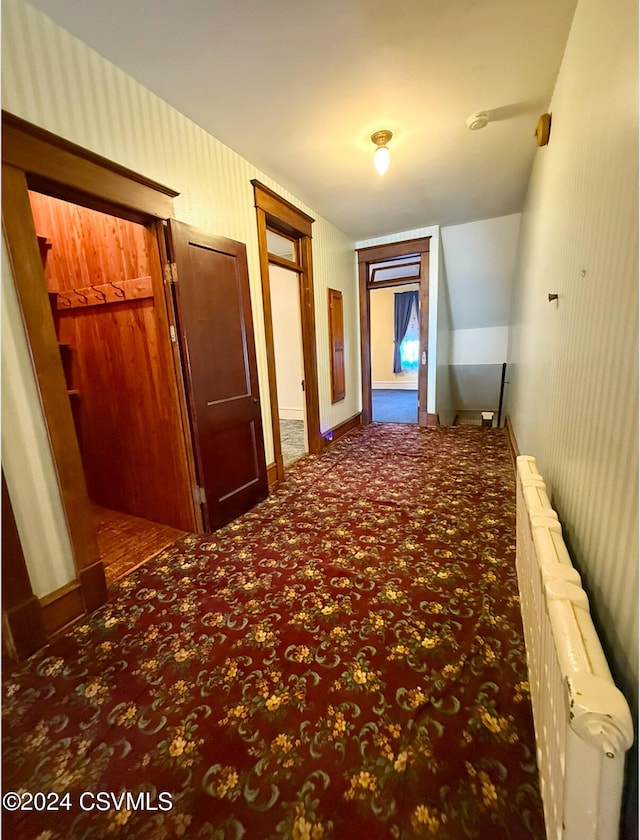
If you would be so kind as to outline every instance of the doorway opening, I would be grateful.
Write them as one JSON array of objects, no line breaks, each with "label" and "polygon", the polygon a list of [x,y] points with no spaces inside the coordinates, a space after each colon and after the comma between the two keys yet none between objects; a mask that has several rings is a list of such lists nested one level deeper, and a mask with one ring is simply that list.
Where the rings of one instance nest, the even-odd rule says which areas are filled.
[{"label": "doorway opening", "polygon": [[[320,429],[315,317],[311,239],[312,218],[256,180],[252,180],[257,217],[263,304],[274,452],[274,463],[269,469],[271,483],[283,479],[285,470],[280,417],[281,407],[286,407],[281,397],[276,366],[276,340],[271,283],[271,277],[275,266],[284,269],[297,277],[297,298],[300,316],[300,339],[302,370],[303,420],[306,431],[305,452],[318,453],[325,446]],[[290,285],[290,304],[293,292]]]},{"label": "doorway opening", "polygon": [[[308,452],[306,409],[304,397],[304,362],[302,348],[302,334],[299,273],[270,261],[269,270],[276,378],[278,401],[279,430],[283,463],[285,469]],[[270,255],[276,249],[281,250],[286,239],[273,231],[267,230]]]},{"label": "doorway opening", "polygon": [[420,350],[420,326],[419,285],[415,283],[370,289],[372,422],[418,424],[418,385]]},{"label": "doorway opening", "polygon": [[142,224],[30,190],[29,201],[38,239],[52,315],[81,461],[91,506],[91,517],[107,583],[121,577],[197,526],[182,418],[175,392],[175,376],[171,351],[165,338],[163,281],[156,234]]},{"label": "doorway opening", "polygon": [[[437,425],[437,416],[427,411],[427,367],[429,312],[429,256],[430,236],[424,238],[358,249],[360,304],[362,390],[362,423],[367,424],[375,420],[373,390],[388,391],[404,389],[409,382],[406,376],[410,366],[417,367],[417,421],[420,426]],[[372,370],[374,347],[372,337],[373,324],[381,298],[373,298],[373,292],[379,295],[382,290],[388,290],[387,305],[395,307],[395,293],[401,293],[414,299],[417,289],[417,302],[406,307],[404,314],[396,323],[393,315],[392,345],[387,347],[389,359],[393,360],[392,374],[381,374],[392,378],[375,380],[375,390]],[[413,316],[417,321],[417,339],[411,338],[411,346],[401,347]],[[409,404],[415,397],[411,394],[408,398]],[[405,358],[403,374],[402,354]],[[410,405],[410,412],[407,416],[414,416]],[[406,419],[399,422],[416,422]],[[380,408],[375,415],[380,416]]]}]

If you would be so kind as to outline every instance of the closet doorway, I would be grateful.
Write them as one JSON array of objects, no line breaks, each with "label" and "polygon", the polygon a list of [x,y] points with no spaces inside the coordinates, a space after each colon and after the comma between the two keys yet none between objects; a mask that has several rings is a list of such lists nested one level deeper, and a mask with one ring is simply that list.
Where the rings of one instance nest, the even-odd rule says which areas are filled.
[{"label": "closet doorway", "polygon": [[[108,367],[104,366],[83,380],[81,357],[63,336],[82,309],[99,308],[104,314],[126,306],[130,311],[119,322],[123,343],[105,338],[104,325],[80,330],[98,335],[96,354],[124,356],[124,362],[107,386],[130,397],[134,389],[117,378],[141,368],[134,402],[140,407],[145,387],[151,392],[151,410],[141,412],[151,426],[132,419],[130,424],[145,442],[156,428],[167,445],[162,451],[162,477],[147,464],[132,483],[134,496],[152,497],[159,506],[174,493],[171,519],[159,523],[178,530],[207,531],[223,525],[266,497],[268,490],[245,244],[189,228],[173,219],[175,191],[3,111],[2,194],[4,236],[50,448],[59,492],[76,576],[54,591],[20,604],[3,605],[3,626],[12,633],[32,627],[43,618],[47,638],[104,603],[108,597],[104,567],[98,550],[83,461],[76,429],[85,435],[81,404]],[[54,245],[43,232],[38,242],[30,193],[54,197],[106,215],[103,231],[90,236],[89,255],[100,251],[122,233],[121,258],[128,251],[130,238],[144,240],[147,247],[133,258],[133,273],[118,281],[111,277],[89,279],[88,285],[48,289],[42,260],[49,260]],[[88,438],[99,443],[90,458],[107,465],[107,472],[124,474],[128,461],[108,457],[121,437],[129,433],[128,423],[114,422],[105,436],[91,428]],[[29,579],[26,557],[16,554],[2,563],[6,580]],[[98,424],[122,409],[118,399],[98,412]],[[142,325],[150,328],[145,342],[134,341],[131,333]],[[21,481],[16,472],[7,482],[9,494]],[[77,260],[73,235],[69,238],[70,261]],[[142,516],[158,522],[158,513],[144,510]],[[106,323],[115,320],[110,314],[100,317]],[[172,517],[182,511],[189,521]],[[20,516],[29,505],[23,497]],[[39,522],[38,539],[46,539]],[[304,245],[305,263],[311,248]]]},{"label": "closet doorway", "polygon": [[189,468],[179,403],[172,382],[176,382],[171,353],[163,337],[163,280],[156,238],[144,225],[30,190],[29,199],[37,235],[64,374],[88,492],[99,551],[108,583],[133,569],[189,531],[196,530]]}]

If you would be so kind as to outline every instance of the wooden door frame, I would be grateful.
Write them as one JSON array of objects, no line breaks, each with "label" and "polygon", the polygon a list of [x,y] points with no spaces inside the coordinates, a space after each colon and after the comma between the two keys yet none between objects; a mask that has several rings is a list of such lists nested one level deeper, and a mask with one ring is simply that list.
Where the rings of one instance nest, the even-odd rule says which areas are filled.
[{"label": "wooden door frame", "polygon": [[[284,469],[279,424],[269,264],[273,262],[296,271],[299,277],[303,365],[304,376],[307,431],[309,452],[318,453],[323,449],[324,443],[320,429],[316,337],[311,240],[311,225],[315,220],[254,178],[251,182],[253,186],[258,225],[258,235],[269,387],[269,391],[276,475],[271,477],[272,481],[284,478]],[[297,241],[298,253],[297,264],[285,260],[275,260],[269,256],[267,241],[267,229],[271,229]]]},{"label": "wooden door frame", "polygon": [[[372,423],[370,293],[372,289],[418,283],[420,287],[419,297],[421,314],[420,325],[420,353],[426,352],[428,359],[429,317],[429,272],[430,236],[415,239],[357,249],[359,278],[362,383],[362,425]],[[375,263],[387,261],[410,255],[419,255],[420,269],[418,278],[408,276],[383,282],[373,282],[369,281],[370,267]],[[437,414],[428,413],[427,404],[428,363],[419,367],[419,378],[418,387],[419,397],[418,426],[438,425]]]},{"label": "wooden door frame", "polygon": [[2,646],[3,655],[12,660],[20,661],[31,655],[46,643],[47,637],[42,611],[39,601],[33,592],[26,565],[11,501],[6,484],[4,471],[2,471],[2,604],[3,621]]},{"label": "wooden door frame", "polygon": [[[2,116],[2,198],[4,235],[23,317],[68,528],[77,580],[44,599],[50,619],[46,622],[49,635],[84,614],[92,611],[108,599],[103,566],[99,554],[80,451],[66,390],[66,386],[28,194],[31,189],[145,225],[157,241],[158,222],[173,217],[173,198],[179,193],[3,111]],[[162,292],[166,305],[158,308],[158,315],[165,324],[168,339],[170,317],[166,281]],[[181,374],[176,367],[176,386],[179,403],[185,401],[180,389]],[[189,470],[193,470],[190,442],[185,438]]]}]

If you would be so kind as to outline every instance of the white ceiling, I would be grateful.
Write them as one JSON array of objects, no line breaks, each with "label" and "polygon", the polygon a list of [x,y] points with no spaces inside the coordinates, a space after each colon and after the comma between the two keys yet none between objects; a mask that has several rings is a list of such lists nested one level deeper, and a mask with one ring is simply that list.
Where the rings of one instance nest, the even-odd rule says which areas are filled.
[{"label": "white ceiling", "polygon": [[[547,110],[577,0],[317,0],[71,0],[30,0],[37,7],[242,156],[356,240],[435,224],[452,225],[521,211],[536,146],[533,135],[539,115]],[[390,168],[383,178],[373,170],[371,133],[383,128],[393,131]],[[466,129],[467,116],[482,109],[489,112],[490,124],[479,132]]]}]

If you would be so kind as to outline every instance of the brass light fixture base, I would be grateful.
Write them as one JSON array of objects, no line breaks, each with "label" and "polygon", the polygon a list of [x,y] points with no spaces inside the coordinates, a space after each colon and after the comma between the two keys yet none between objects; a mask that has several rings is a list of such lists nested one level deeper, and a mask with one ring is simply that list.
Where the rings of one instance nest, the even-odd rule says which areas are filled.
[{"label": "brass light fixture base", "polygon": [[390,141],[393,135],[391,131],[385,130],[375,131],[371,136],[371,139],[374,144],[379,147],[384,146]]}]

